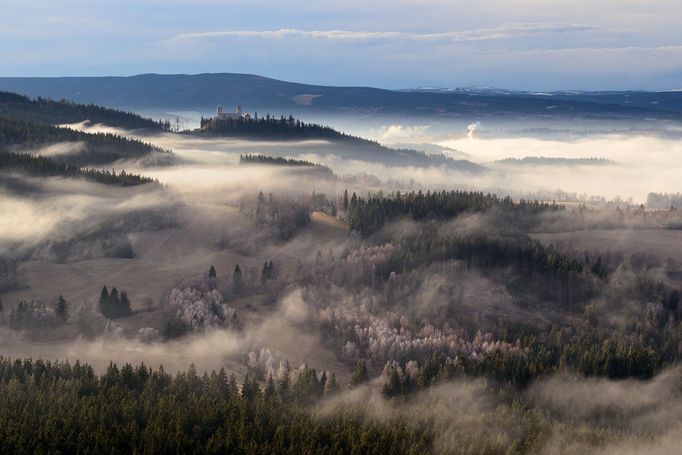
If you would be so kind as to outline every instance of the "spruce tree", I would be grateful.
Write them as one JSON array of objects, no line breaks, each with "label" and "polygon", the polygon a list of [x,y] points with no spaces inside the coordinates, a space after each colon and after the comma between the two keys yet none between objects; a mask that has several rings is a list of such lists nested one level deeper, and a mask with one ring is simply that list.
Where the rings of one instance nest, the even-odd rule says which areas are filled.
[{"label": "spruce tree", "polygon": [[59,295],[59,297],[57,301],[56,312],[57,317],[63,322],[65,322],[68,318],[68,306],[66,301],[62,295]]},{"label": "spruce tree", "polygon": [[268,271],[269,273],[268,265],[267,261],[266,261],[263,266],[263,268],[261,274],[261,284],[264,286],[266,283],[269,277]]},{"label": "spruce tree", "polygon": [[120,316],[127,316],[131,314],[132,312],[130,303],[129,299],[125,290],[122,290],[120,294],[119,315]]},{"label": "spruce tree", "polygon": [[109,298],[110,304],[110,308],[116,308],[119,306],[120,302],[120,298],[119,293],[116,287],[111,288],[110,296],[110,300]]},{"label": "spruce tree", "polygon": [[101,307],[105,306],[108,304],[110,295],[106,285],[102,288],[100,295],[99,303]]},{"label": "spruce tree", "polygon": [[357,364],[354,372],[351,378],[350,383],[351,388],[353,388],[364,383],[369,379],[365,361],[364,359],[360,359]]},{"label": "spruce tree", "polygon": [[326,383],[325,388],[325,393],[327,394],[331,394],[335,393],[339,390],[339,386],[337,382],[335,372],[332,372],[329,378]]},{"label": "spruce tree", "polygon": [[233,274],[233,283],[234,291],[237,295],[243,291],[244,285],[243,277],[242,272],[238,263],[235,267]]}]

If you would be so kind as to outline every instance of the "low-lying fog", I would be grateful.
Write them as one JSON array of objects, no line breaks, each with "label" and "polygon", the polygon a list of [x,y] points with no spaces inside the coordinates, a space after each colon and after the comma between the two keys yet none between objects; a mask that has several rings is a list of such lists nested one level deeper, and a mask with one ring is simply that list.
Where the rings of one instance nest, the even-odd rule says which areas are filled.
[{"label": "low-lying fog", "polygon": [[[469,160],[487,167],[482,172],[464,172],[442,167],[398,166],[359,154],[346,156],[347,145],[316,141],[285,142],[206,138],[170,133],[145,135],[100,125],[76,124],[72,128],[128,135],[173,151],[172,163],[157,166],[144,161],[119,163],[113,166],[159,179],[164,188],[107,187],[80,179],[41,178],[5,174],[0,181],[0,256],[18,261],[18,283],[2,294],[6,316],[20,299],[35,299],[49,306],[62,293],[79,319],[54,335],[36,339],[3,326],[0,333],[2,355],[85,360],[101,371],[111,360],[162,364],[170,370],[181,370],[193,362],[200,370],[224,367],[242,375],[252,356],[273,369],[281,359],[289,359],[294,367],[306,361],[321,370],[335,370],[341,383],[346,384],[351,370],[310,320],[325,317],[338,327],[342,318],[353,331],[365,328],[378,340],[403,318],[394,313],[376,317],[369,309],[384,297],[365,289],[355,293],[332,284],[314,309],[304,300],[305,286],[290,290],[286,277],[308,266],[314,271],[345,261],[352,266],[346,275],[372,270],[399,248],[391,244],[358,247],[352,258],[338,258],[351,242],[345,226],[330,215],[320,215],[289,239],[274,239],[254,230],[238,206],[261,191],[283,197],[316,191],[335,201],[346,188],[364,195],[369,191],[418,188],[478,189],[508,191],[515,195],[551,194],[555,191],[645,201],[648,192],[680,192],[682,143],[662,130],[657,133],[625,132],[568,135],[511,135],[487,130],[485,122],[473,122],[453,132],[424,125],[373,126],[364,130],[367,136],[387,145],[414,146]],[[679,371],[671,369],[660,374],[653,382],[616,382],[556,375],[537,382],[524,393],[524,399],[554,418],[547,452],[594,450],[588,441],[573,441],[563,434],[566,425],[581,429],[580,419],[597,422],[614,408],[623,416],[614,427],[603,431],[645,433],[655,441],[637,447],[639,451],[658,450],[662,453],[679,444],[679,411],[666,398]],[[244,326],[240,333],[222,329],[193,333],[177,340],[163,341],[156,328],[162,325],[161,302],[168,302],[168,289],[192,294],[192,286],[175,288],[177,281],[205,277],[211,264],[218,268],[218,281],[229,281],[237,263],[247,278],[261,287],[260,271],[266,261],[273,261],[283,284],[273,302],[262,295],[215,297],[236,312]],[[503,283],[494,282],[494,277],[463,270],[463,264],[455,262],[423,269],[404,280],[420,281],[417,297],[402,309],[425,317],[442,318],[444,304],[458,294],[458,317],[469,317],[480,325],[499,317],[547,325],[555,315],[515,306]],[[440,425],[455,425],[485,433],[493,426],[498,437],[512,439],[517,429],[514,422],[502,424],[497,413],[502,398],[491,393],[480,380],[437,386],[421,394],[412,404]],[[299,158],[332,167],[337,178],[315,178],[280,167],[238,164],[241,153]],[[367,411],[383,418],[407,416],[406,405],[384,410],[376,382],[320,405],[319,413],[329,412],[348,403],[369,403]],[[134,314],[112,323],[93,313],[102,285],[127,290]],[[526,165],[497,162],[505,158],[604,158],[609,163]],[[443,224],[442,229],[481,232],[498,228],[484,216],[476,215]],[[432,327],[419,343],[460,336]],[[78,150],[79,144],[51,146],[43,152],[51,157]],[[565,225],[561,214],[549,214],[546,224]],[[416,232],[421,226],[406,222],[392,227]],[[82,327],[98,332],[93,336],[80,336]],[[621,446],[608,446],[604,453],[618,453]],[[662,425],[659,411],[672,420]],[[600,397],[581,404],[582,396]],[[400,337],[410,338],[409,330],[400,330]],[[453,441],[435,441],[445,447]]]},{"label": "low-lying fog", "polygon": [[[610,200],[618,197],[638,203],[644,203],[649,192],[676,192],[680,190],[678,183],[682,166],[678,158],[682,152],[682,143],[672,133],[678,130],[668,125],[658,130],[642,130],[588,133],[583,130],[564,130],[555,134],[545,132],[534,134],[529,132],[510,134],[509,129],[487,128],[485,123],[475,122],[463,130],[445,131],[441,127],[432,130],[429,125],[391,125],[362,130],[366,136],[388,146],[411,147],[432,153],[439,152],[457,159],[464,158],[487,167],[488,171],[474,174],[443,167],[394,166],[390,163],[373,161],[371,156],[348,156],[344,145],[333,145],[323,141],[282,142],[190,137],[174,134],[135,137],[174,151],[184,165],[160,169],[136,169],[171,185],[226,186],[240,187],[249,182],[258,181],[267,186],[272,184],[271,170],[235,168],[241,153],[293,157],[327,165],[339,176],[371,174],[390,187],[445,188],[458,188],[506,191],[518,197],[526,195],[548,195],[558,191],[577,195],[600,196]],[[610,162],[573,162],[548,163],[540,165],[500,163],[496,161],[511,158],[521,159],[527,157],[562,158],[574,159],[601,158]],[[104,127],[79,124],[73,126],[88,131],[124,132]]]}]

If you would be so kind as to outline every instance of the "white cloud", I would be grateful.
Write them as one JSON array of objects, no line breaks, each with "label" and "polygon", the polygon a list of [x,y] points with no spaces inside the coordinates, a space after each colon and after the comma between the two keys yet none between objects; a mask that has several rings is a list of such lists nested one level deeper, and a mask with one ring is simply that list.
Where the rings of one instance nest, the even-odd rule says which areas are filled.
[{"label": "white cloud", "polygon": [[304,30],[287,28],[275,30],[235,30],[189,33],[176,35],[166,41],[172,43],[190,42],[204,40],[241,37],[270,39],[297,38],[354,41],[363,40],[372,40],[447,41],[456,42],[479,41],[519,37],[541,34],[557,34],[590,31],[596,29],[590,25],[578,24],[534,23],[520,23],[516,24],[508,24],[497,27],[458,31],[423,33],[396,31],[364,31],[342,30]]}]

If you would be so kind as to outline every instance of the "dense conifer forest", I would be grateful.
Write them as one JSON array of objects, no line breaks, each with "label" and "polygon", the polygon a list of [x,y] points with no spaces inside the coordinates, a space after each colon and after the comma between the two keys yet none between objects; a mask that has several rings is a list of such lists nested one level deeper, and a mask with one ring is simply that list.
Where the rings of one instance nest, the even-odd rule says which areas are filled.
[{"label": "dense conifer forest", "polygon": [[140,116],[131,112],[125,112],[92,104],[85,105],[65,100],[54,100],[47,98],[40,98],[33,99],[14,93],[0,91],[0,117],[13,119],[21,121],[54,125],[83,122],[87,120],[94,123],[100,123],[124,129],[146,129],[154,131],[169,130],[171,125],[167,122],[157,122]]},{"label": "dense conifer forest", "polygon": [[33,150],[57,144],[72,148],[61,155],[63,159],[73,165],[96,165],[110,163],[122,159],[131,159],[144,157],[154,152],[168,154],[169,152],[158,147],[133,139],[127,138],[111,133],[97,133],[91,134],[60,127],[12,119],[0,118],[0,150]]},{"label": "dense conifer forest", "polygon": [[428,453],[431,436],[429,431],[412,425],[395,427],[364,418],[360,412],[351,410],[338,416],[316,417],[306,409],[305,404],[323,395],[338,393],[338,386],[326,380],[320,382],[314,369],[302,371],[298,380],[290,384],[269,380],[264,387],[251,375],[240,384],[223,370],[201,375],[194,369],[172,376],[161,369],[152,370],[144,365],[119,367],[112,364],[103,375],[96,375],[91,367],[78,363],[0,359],[0,449],[3,453],[24,452],[51,452],[74,453],[100,451],[111,453],[147,452],[152,453],[286,453],[383,453],[387,450],[404,453]]},{"label": "dense conifer forest", "polygon": [[24,153],[0,152],[0,170],[20,172],[39,177],[82,177],[92,181],[109,185],[126,186],[133,186],[153,183],[158,185],[158,181],[141,175],[126,173],[124,169],[118,173],[114,170],[101,170],[81,168],[56,159]]},{"label": "dense conifer forest", "polygon": [[451,218],[466,212],[481,212],[497,209],[515,214],[519,214],[519,218],[526,216],[531,217],[541,212],[561,210],[563,207],[554,203],[549,203],[523,200],[515,202],[509,197],[500,198],[496,195],[479,192],[451,191],[429,191],[425,193],[421,191],[402,194],[399,191],[389,197],[379,194],[369,194],[367,198],[359,197],[354,193],[349,197],[347,189],[343,195],[342,208],[347,212],[346,220],[351,228],[365,235],[378,231],[386,222],[402,217],[408,217],[415,220],[430,218],[439,219]]}]

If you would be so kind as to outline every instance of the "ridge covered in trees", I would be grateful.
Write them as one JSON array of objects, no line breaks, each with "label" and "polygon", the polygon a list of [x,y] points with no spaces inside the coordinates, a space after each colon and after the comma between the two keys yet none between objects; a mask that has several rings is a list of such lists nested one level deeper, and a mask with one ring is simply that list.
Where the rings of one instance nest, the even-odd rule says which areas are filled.
[{"label": "ridge covered in trees", "polygon": [[0,170],[4,170],[24,172],[30,175],[42,177],[83,177],[89,180],[108,185],[127,186],[133,186],[153,183],[158,185],[158,181],[154,179],[140,175],[127,173],[123,170],[117,174],[115,170],[110,171],[106,170],[84,169],[64,162],[59,160],[42,156],[38,156],[27,153],[18,153],[4,152],[0,151]]},{"label": "ridge covered in trees", "polygon": [[269,114],[260,118],[256,113],[253,118],[224,119],[202,118],[200,122],[200,128],[191,133],[201,135],[239,137],[259,139],[298,140],[307,139],[321,139],[362,143],[374,142],[365,139],[340,132],[329,126],[312,123],[305,123],[291,116],[278,118]]},{"label": "ridge covered in trees", "polygon": [[15,93],[0,91],[0,117],[11,118],[22,121],[54,125],[69,123],[76,123],[88,120],[94,123],[102,123],[110,126],[128,129],[145,129],[157,131],[170,129],[170,124],[166,122],[158,122],[133,113],[104,107],[93,104],[81,104],[65,100],[56,100],[40,97],[33,99]]},{"label": "ridge covered in trees", "polygon": [[0,150],[29,149],[40,148],[59,143],[71,143],[73,151],[62,154],[62,158],[72,164],[78,165],[95,164],[104,164],[127,158],[141,158],[153,152],[164,153],[171,153],[158,147],[135,139],[131,139],[109,133],[87,133],[63,127],[59,127],[38,123],[0,117]]},{"label": "ridge covered in trees", "polygon": [[343,152],[347,154],[360,154],[364,160],[382,162],[389,162],[396,165],[438,166],[444,166],[467,172],[480,172],[486,169],[482,166],[465,160],[456,160],[441,154],[429,154],[409,149],[393,149],[382,145],[378,142],[341,132],[329,126],[302,122],[292,116],[276,118],[268,115],[261,117],[217,120],[210,118],[202,118],[200,128],[193,131],[186,131],[187,134],[255,139],[286,140],[325,140],[354,146]]},{"label": "ridge covered in trees", "polygon": [[240,164],[259,164],[281,166],[286,166],[302,168],[308,168],[315,171],[316,173],[325,174],[332,176],[334,175],[332,169],[324,165],[304,160],[299,160],[291,158],[275,157],[259,154],[246,154],[244,155],[240,155]]}]

